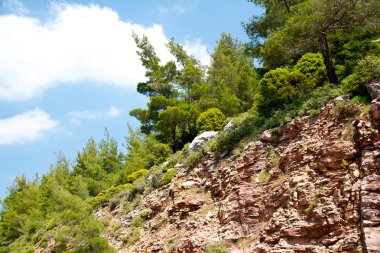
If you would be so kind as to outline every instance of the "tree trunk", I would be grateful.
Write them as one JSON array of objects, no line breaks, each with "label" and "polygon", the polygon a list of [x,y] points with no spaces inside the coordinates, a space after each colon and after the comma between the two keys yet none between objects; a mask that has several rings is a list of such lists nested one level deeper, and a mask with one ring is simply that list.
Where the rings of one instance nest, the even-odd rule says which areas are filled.
[{"label": "tree trunk", "polygon": [[334,64],[333,64],[331,55],[330,50],[329,48],[326,34],[322,33],[320,33],[318,37],[320,49],[324,60],[324,64],[326,68],[327,72],[328,79],[330,83],[336,84],[338,80],[336,74]]}]

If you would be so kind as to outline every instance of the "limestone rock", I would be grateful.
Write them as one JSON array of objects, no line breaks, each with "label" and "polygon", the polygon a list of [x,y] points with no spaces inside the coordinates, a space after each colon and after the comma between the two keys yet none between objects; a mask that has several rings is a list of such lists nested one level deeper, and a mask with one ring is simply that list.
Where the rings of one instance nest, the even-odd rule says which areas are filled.
[{"label": "limestone rock", "polygon": [[217,136],[218,132],[214,131],[206,131],[194,138],[194,139],[189,146],[188,151],[188,153],[195,152],[199,150],[206,142],[213,138]]}]

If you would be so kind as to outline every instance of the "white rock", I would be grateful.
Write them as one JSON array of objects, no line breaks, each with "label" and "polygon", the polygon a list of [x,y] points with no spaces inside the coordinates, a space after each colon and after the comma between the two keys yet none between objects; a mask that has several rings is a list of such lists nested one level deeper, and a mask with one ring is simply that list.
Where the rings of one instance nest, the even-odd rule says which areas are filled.
[{"label": "white rock", "polygon": [[214,131],[206,131],[199,135],[200,136],[195,137],[191,144],[189,145],[188,152],[189,153],[200,150],[201,147],[208,141],[213,138],[217,136],[218,132]]}]

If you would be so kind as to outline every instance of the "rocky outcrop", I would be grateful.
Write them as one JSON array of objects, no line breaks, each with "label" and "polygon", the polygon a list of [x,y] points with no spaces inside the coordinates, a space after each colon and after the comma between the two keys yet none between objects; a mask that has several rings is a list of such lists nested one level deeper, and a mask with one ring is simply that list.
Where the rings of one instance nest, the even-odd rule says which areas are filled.
[{"label": "rocky outcrop", "polygon": [[367,88],[372,100],[370,111],[371,118],[372,122],[372,125],[376,128],[380,128],[380,83],[378,82],[372,82]]},{"label": "rocky outcrop", "polygon": [[194,138],[194,139],[190,144],[188,150],[189,153],[198,151],[206,142],[215,137],[219,133],[215,131],[206,131]]},{"label": "rocky outcrop", "polygon": [[[362,114],[355,119],[338,119],[331,116],[336,100],[324,107],[319,117],[315,119],[305,116],[294,120],[283,127],[264,133],[261,137],[261,141],[248,143],[241,151],[222,160],[216,160],[212,153],[208,153],[190,168],[184,168],[179,172],[170,185],[154,191],[146,196],[131,210],[125,214],[126,208],[121,205],[111,211],[110,206],[97,210],[97,215],[101,220],[108,216],[108,240],[119,252],[203,252],[209,243],[221,242],[234,252],[370,252],[380,252],[380,139],[379,130],[375,128],[369,113]],[[133,244],[124,243],[122,238],[131,228],[132,220],[145,210],[150,210],[145,224],[139,228],[141,238]],[[117,233],[111,231],[117,224],[122,231]]]}]

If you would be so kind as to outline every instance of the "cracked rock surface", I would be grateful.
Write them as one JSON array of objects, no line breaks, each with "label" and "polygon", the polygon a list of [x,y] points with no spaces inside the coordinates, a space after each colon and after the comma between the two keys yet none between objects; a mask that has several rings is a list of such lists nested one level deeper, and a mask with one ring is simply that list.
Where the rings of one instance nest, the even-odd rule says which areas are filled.
[{"label": "cracked rock surface", "polygon": [[[380,252],[380,138],[379,131],[373,124],[370,113],[360,115],[353,120],[338,120],[330,115],[336,101],[332,101],[324,107],[319,117],[315,119],[306,116],[295,119],[277,131],[278,136],[271,136],[269,132],[264,132],[260,141],[247,144],[239,155],[227,157],[216,162],[212,153],[208,153],[190,168],[185,168],[180,171],[170,184],[146,195],[133,210],[126,212],[122,203],[115,207],[105,206],[96,211],[96,216],[108,225],[107,237],[111,245],[119,252],[204,252],[205,247],[210,243],[219,242],[225,245],[233,252],[362,252]],[[148,213],[146,222],[140,229],[140,238],[132,244],[125,242],[133,219],[143,212]]]}]

